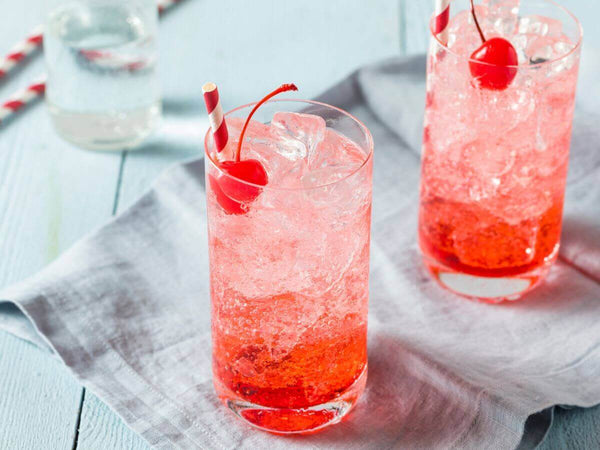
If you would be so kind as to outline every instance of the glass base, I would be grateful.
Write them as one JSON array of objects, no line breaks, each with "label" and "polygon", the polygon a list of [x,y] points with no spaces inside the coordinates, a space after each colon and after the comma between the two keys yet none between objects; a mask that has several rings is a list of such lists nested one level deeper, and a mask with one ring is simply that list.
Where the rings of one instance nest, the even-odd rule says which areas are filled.
[{"label": "glass base", "polygon": [[520,299],[528,292],[535,288],[544,279],[553,263],[554,259],[535,269],[518,275],[501,277],[483,277],[459,272],[424,256],[424,262],[436,281],[444,288],[463,297],[491,303],[499,303],[505,301],[515,301]]},{"label": "glass base", "polygon": [[305,408],[296,409],[272,408],[251,403],[240,398],[215,380],[215,386],[223,403],[240,418],[252,426],[267,432],[278,434],[310,434],[321,430],[342,420],[356,404],[365,387],[367,376],[367,366],[358,379],[345,391],[330,402]]},{"label": "glass base", "polygon": [[49,111],[55,128],[62,138],[82,148],[100,151],[114,151],[129,150],[138,146],[157,128],[161,115],[161,107],[160,102],[143,108],[129,111],[101,113],[83,113],[66,111],[48,102]]}]

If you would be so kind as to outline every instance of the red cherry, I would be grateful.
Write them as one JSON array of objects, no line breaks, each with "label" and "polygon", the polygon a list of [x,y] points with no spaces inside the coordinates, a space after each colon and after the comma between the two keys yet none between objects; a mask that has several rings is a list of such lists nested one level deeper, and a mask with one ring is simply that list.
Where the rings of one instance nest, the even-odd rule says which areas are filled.
[{"label": "red cherry", "polygon": [[209,174],[209,183],[220,206],[229,214],[245,214],[248,210],[247,204],[252,202],[259,196],[262,189],[257,186],[264,186],[268,184],[268,174],[260,161],[253,159],[241,160],[241,151],[244,136],[251,118],[259,107],[268,100],[279,93],[298,89],[294,84],[284,84],[257,103],[248,116],[241,133],[234,161],[226,161],[219,164],[219,168],[228,175],[222,175],[217,178]]},{"label": "red cherry", "polygon": [[268,176],[262,164],[258,160],[252,159],[237,162],[233,161],[225,161],[219,165],[220,169],[227,174],[216,177],[209,175],[209,182],[212,189],[219,204],[228,214],[244,214],[248,208],[244,208],[243,204],[253,202],[260,194],[261,190],[258,186],[254,186],[244,183],[243,181],[256,185],[263,186],[267,185],[268,181]]},{"label": "red cherry", "polygon": [[481,38],[482,44],[471,56],[469,64],[471,74],[477,83],[479,87],[494,90],[504,90],[511,84],[517,74],[518,56],[516,50],[510,42],[503,38],[498,37],[487,40],[477,18],[474,4],[474,0],[471,0],[471,12],[478,32]]},{"label": "red cherry", "polygon": [[242,204],[233,200],[224,193],[217,178],[209,174],[208,177],[210,187],[213,192],[218,203],[223,209],[227,214],[244,214],[245,210],[243,209]]},{"label": "red cherry", "polygon": [[512,82],[517,74],[518,56],[514,47],[508,40],[498,37],[487,39],[471,56],[471,61],[469,62],[470,72],[480,87],[493,90],[505,90]]},{"label": "red cherry", "polygon": [[252,159],[237,162],[233,161],[226,161],[221,164],[220,168],[231,177],[224,176],[220,177],[219,182],[224,193],[231,198],[240,202],[252,202],[257,198],[261,190],[259,187],[246,184],[235,179],[243,180],[254,185],[266,186],[268,182],[268,176],[263,166],[258,160]]}]

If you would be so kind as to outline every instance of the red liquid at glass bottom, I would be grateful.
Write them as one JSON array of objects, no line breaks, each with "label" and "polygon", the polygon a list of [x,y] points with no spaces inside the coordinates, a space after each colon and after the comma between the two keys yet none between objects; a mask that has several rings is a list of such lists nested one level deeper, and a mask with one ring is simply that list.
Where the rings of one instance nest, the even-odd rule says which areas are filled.
[{"label": "red liquid at glass bottom", "polygon": [[300,343],[284,354],[273,355],[273,348],[255,343],[248,344],[235,337],[216,336],[214,344],[213,370],[216,390],[222,401],[235,413],[258,428],[277,434],[298,433],[312,433],[341,420],[355,404],[364,389],[367,375],[366,326],[352,327],[352,318],[348,324],[351,328],[332,338],[324,338],[305,336]]},{"label": "red liquid at glass bottom", "polygon": [[421,204],[419,235],[419,240],[425,263],[434,276],[444,287],[465,296],[492,302],[517,299],[537,285],[546,275],[558,253],[562,216],[562,198],[560,198],[541,215],[514,223],[509,223],[474,204],[463,204],[442,199],[432,199]]}]

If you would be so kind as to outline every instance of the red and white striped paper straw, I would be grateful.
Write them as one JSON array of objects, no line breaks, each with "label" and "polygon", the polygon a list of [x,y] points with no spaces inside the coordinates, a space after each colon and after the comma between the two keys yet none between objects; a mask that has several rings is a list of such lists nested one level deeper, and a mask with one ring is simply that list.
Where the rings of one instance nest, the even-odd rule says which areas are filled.
[{"label": "red and white striped paper straw", "polygon": [[40,25],[33,30],[25,39],[14,46],[5,57],[0,59],[0,78],[4,76],[9,72],[42,44],[43,38],[43,27]]},{"label": "red and white striped paper straw", "polygon": [[448,42],[448,27],[450,16],[450,0],[435,0],[434,26],[433,30],[434,34],[438,36],[440,41],[446,46]]},{"label": "red and white striped paper straw", "polygon": [[153,60],[149,59],[133,59],[116,55],[106,51],[92,50],[80,50],[79,54],[84,58],[86,62],[91,64],[91,67],[108,70],[117,70],[135,72],[143,70],[153,65]]},{"label": "red and white striped paper straw", "polygon": [[219,97],[217,86],[213,82],[209,82],[203,85],[202,89],[205,103],[208,114],[217,153],[221,152],[226,148],[228,140],[228,131]]},{"label": "red and white striped paper straw", "polygon": [[0,124],[7,120],[11,116],[26,105],[30,103],[43,95],[45,91],[45,75],[24,89],[18,92],[11,97],[0,106]]}]

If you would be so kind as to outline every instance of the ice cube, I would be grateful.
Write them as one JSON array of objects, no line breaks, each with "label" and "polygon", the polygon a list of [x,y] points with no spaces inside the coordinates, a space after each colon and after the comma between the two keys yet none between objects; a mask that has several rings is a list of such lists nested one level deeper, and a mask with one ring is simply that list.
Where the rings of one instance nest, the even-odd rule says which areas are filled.
[{"label": "ice cube", "polygon": [[526,51],[529,40],[527,35],[516,35],[511,38],[511,42],[517,51],[519,64],[526,64],[530,63],[530,58]]},{"label": "ice cube", "polygon": [[326,167],[308,172],[302,178],[302,183],[305,188],[314,188],[331,184],[343,179],[354,172],[357,167],[353,165],[339,165],[339,164],[333,167]]},{"label": "ice cube", "polygon": [[484,8],[487,12],[487,19],[492,25],[493,30],[503,36],[512,36],[517,28],[518,22],[518,17],[520,6],[520,0],[486,0],[484,3]]},{"label": "ice cube", "polygon": [[536,189],[532,189],[531,185],[523,186],[519,181],[518,177],[509,177],[503,187],[503,203],[497,202],[491,206],[490,210],[495,210],[497,214],[503,218],[509,224],[514,225],[524,220],[535,218],[541,215],[552,206],[552,200],[547,192],[541,191]]},{"label": "ice cube", "polygon": [[529,48],[528,49],[527,53],[529,57],[529,62],[532,64],[539,64],[549,61],[553,56],[553,49],[552,45],[544,45],[542,42],[542,45],[534,45]]},{"label": "ice cube", "polygon": [[363,178],[369,175],[364,171],[357,172],[366,159],[366,155],[358,145],[346,137],[328,128],[324,137],[309,160],[309,169],[303,177],[302,182],[303,187],[307,189],[305,193],[306,197],[316,205],[329,205],[334,204],[338,205],[339,224],[344,223],[341,219],[345,211],[356,211],[356,205],[361,203],[359,198],[367,183]]},{"label": "ice cube", "polygon": [[276,112],[271,122],[271,127],[275,135],[279,137],[285,149],[290,158],[305,158],[315,151],[316,147],[323,139],[325,135],[326,125],[325,121],[322,117],[314,115],[288,112]]},{"label": "ice cube", "polygon": [[520,0],[484,0],[483,5],[488,7],[490,10],[494,11],[496,10],[511,11],[512,14],[518,14],[520,5]]},{"label": "ice cube", "polygon": [[495,20],[493,24],[493,28],[502,36],[508,36],[513,34],[515,27],[516,21],[514,17],[502,17]]},{"label": "ice cube", "polygon": [[[245,118],[235,117],[230,117],[226,122],[229,134],[229,139],[226,148],[216,156],[219,161],[234,160],[238,144],[240,135],[246,120]],[[244,137],[244,155],[248,156],[247,152],[252,150],[247,149],[248,144],[252,143],[257,140],[264,139],[264,136],[267,136],[270,130],[268,126],[256,121],[250,121],[246,130]]]},{"label": "ice cube", "polygon": [[578,56],[575,54],[568,55],[568,52],[572,50],[573,46],[569,42],[559,41],[554,44],[553,49],[553,57],[556,58],[556,61],[552,63],[552,70],[548,74],[548,76],[552,76],[561,72],[571,70],[575,64]]},{"label": "ice cube", "polygon": [[536,133],[536,140],[534,149],[538,152],[544,152],[548,149],[548,145],[545,140],[538,125],[538,129]]},{"label": "ice cube", "polygon": [[301,179],[307,168],[306,149],[304,144],[290,137],[277,136],[272,138],[252,142],[251,150],[247,152],[248,156],[252,157],[253,153],[257,154],[259,160],[263,162],[267,171],[269,178],[271,184],[283,188],[295,188],[301,186]]},{"label": "ice cube", "polygon": [[[262,163],[267,171],[270,183],[283,187],[297,187],[306,168],[306,149],[305,145],[289,136],[273,133],[273,128],[260,122],[251,120],[245,134],[241,158],[246,159],[257,159]],[[238,144],[240,135],[245,119],[233,118],[227,121],[230,137],[226,152],[225,159],[233,159],[233,155]]]},{"label": "ice cube", "polygon": [[563,30],[562,22],[558,20],[536,15],[530,15],[519,18],[518,30],[519,34],[530,34],[540,36],[557,37],[561,35]]},{"label": "ice cube", "polygon": [[528,16],[520,18],[519,23],[518,30],[519,34],[532,34],[540,36],[546,36],[549,31],[549,25],[542,18],[535,16]]},{"label": "ice cube", "polygon": [[283,156],[292,161],[295,161],[300,159],[304,159],[307,157],[308,153],[307,147],[305,143],[299,140],[294,137],[281,133],[281,134],[276,135],[276,149],[279,154]]},{"label": "ice cube", "polygon": [[[562,25],[559,21],[545,17],[535,16],[527,16],[521,18],[519,24],[519,35],[513,38],[513,42],[519,54],[519,62],[522,64],[541,64],[565,55],[574,47],[568,38],[562,31]],[[572,67],[572,61],[565,61],[564,64],[557,64],[552,67],[553,71],[561,71]],[[548,73],[551,77],[552,72]]]},{"label": "ice cube", "polygon": [[527,264],[534,258],[531,249],[535,247],[538,231],[536,227],[526,226],[512,228],[510,233],[505,232],[507,224],[491,212],[487,214],[483,211],[475,211],[480,218],[477,228],[457,227],[452,234],[455,252],[461,262],[473,266],[477,266],[501,268]]},{"label": "ice cube", "polygon": [[469,199],[474,202],[479,202],[484,199],[492,197],[496,195],[498,184],[491,180],[499,180],[499,178],[494,178],[490,179],[485,179],[479,180],[468,187]]},{"label": "ice cube", "polygon": [[453,48],[457,40],[457,36],[456,33],[449,33],[448,36],[448,40],[447,45],[449,48]]},{"label": "ice cube", "polygon": [[316,147],[309,155],[309,166],[311,170],[315,170],[326,169],[333,172],[340,170],[345,170],[345,167],[350,166],[356,169],[364,162],[366,156],[362,150],[352,141],[344,136],[330,129],[326,129],[323,138]]},{"label": "ice cube", "polygon": [[[250,139],[267,136],[269,131],[269,126],[255,120],[251,120],[248,125],[245,135],[245,139]],[[227,118],[227,124],[229,135],[234,137],[237,141],[241,132],[246,121],[246,119],[244,118],[237,117]]]},{"label": "ice cube", "polygon": [[555,43],[553,47],[556,57],[564,56],[565,55],[572,49],[572,45],[570,43],[562,41],[560,41]]},{"label": "ice cube", "polygon": [[498,143],[486,141],[477,141],[477,142],[467,145],[463,153],[466,163],[484,180],[486,185],[491,178],[499,177],[507,173],[513,167],[516,157],[516,151],[505,147]]}]

